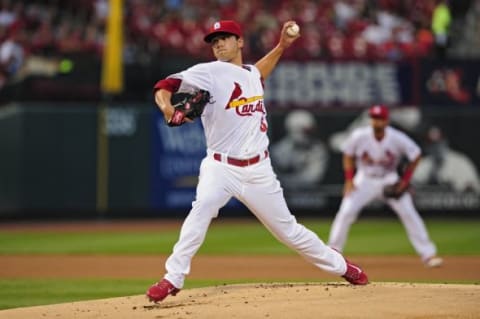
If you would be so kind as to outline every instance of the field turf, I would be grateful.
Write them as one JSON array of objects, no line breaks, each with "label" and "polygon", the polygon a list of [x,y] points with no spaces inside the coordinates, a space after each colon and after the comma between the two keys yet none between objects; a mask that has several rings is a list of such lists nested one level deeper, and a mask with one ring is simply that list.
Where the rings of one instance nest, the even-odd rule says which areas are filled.
[{"label": "field turf", "polygon": [[[104,232],[100,231],[24,231],[20,230],[12,231],[3,229],[0,233],[0,255],[29,255],[33,254],[46,255],[168,255],[179,234],[179,229],[135,231],[124,230]],[[132,295],[144,290],[152,281],[138,278],[111,280],[113,279],[32,279],[24,278],[14,279],[0,278],[0,309],[82,300]],[[205,242],[198,254],[209,255],[282,255],[295,253],[276,241],[258,221],[228,222],[214,221],[210,228]],[[345,252],[351,255],[415,255],[402,226],[396,218],[390,219],[362,219],[352,227]],[[463,256],[480,256],[480,232],[480,220],[443,220],[433,219],[425,222],[432,238],[438,246],[440,255]],[[301,223],[317,233],[322,239],[327,240],[331,220],[319,219],[298,219]],[[188,280],[185,288],[190,288],[221,284],[224,282],[201,280]]]}]

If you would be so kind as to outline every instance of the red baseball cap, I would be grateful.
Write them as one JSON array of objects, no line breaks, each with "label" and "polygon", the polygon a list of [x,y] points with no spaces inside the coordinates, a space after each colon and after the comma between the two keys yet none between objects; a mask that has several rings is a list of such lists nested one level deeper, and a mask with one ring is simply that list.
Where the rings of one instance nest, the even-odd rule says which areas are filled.
[{"label": "red baseball cap", "polygon": [[214,23],[209,29],[207,34],[205,35],[204,40],[205,42],[210,43],[214,36],[220,33],[225,33],[232,34],[238,37],[242,37],[242,33],[240,25],[236,22],[231,20],[222,20]]},{"label": "red baseball cap", "polygon": [[370,107],[369,112],[369,116],[372,118],[383,119],[385,120],[389,118],[389,110],[385,105],[377,104],[379,105],[374,105]]}]

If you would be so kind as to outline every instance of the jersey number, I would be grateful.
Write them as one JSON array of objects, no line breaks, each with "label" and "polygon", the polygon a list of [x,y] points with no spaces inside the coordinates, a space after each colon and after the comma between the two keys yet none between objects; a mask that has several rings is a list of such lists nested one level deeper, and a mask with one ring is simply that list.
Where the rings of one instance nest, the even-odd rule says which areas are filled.
[{"label": "jersey number", "polygon": [[264,116],[262,116],[260,126],[260,131],[262,132],[266,132],[268,128],[268,125],[266,121],[265,120]]}]

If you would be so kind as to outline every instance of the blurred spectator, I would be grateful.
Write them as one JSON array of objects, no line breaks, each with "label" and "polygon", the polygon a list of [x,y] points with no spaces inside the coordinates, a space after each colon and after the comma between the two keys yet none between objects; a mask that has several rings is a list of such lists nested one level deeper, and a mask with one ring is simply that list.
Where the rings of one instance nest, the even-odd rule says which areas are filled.
[{"label": "blurred spectator", "polygon": [[25,60],[25,54],[21,38],[24,32],[17,30],[12,30],[4,42],[0,44],[0,84],[0,88],[6,83],[7,79],[14,77],[17,72],[21,69]]},{"label": "blurred spectator", "polygon": [[448,4],[448,0],[438,0],[435,8],[433,13],[432,22],[432,29],[434,34],[436,51],[437,55],[441,58],[445,57],[446,50],[448,43],[449,32],[451,21],[451,15],[450,10]]},{"label": "blurred spectator", "polygon": [[345,37],[342,31],[340,30],[335,30],[333,33],[332,31],[329,37],[328,37],[326,45],[327,51],[330,57],[334,59],[342,59],[346,57],[347,55],[345,51]]},{"label": "blurred spectator", "polygon": [[95,0],[94,7],[94,16],[95,20],[99,21],[104,23],[107,17],[108,17],[109,7],[108,0]]},{"label": "blurred spectator", "polygon": [[383,43],[387,42],[391,37],[391,30],[381,25],[376,21],[375,21],[368,25],[362,33],[363,38],[367,41],[367,43],[377,46],[381,45]]},{"label": "blurred spectator", "polygon": [[354,20],[358,16],[360,12],[352,5],[352,1],[340,0],[335,2],[334,6],[335,18],[335,23],[336,27],[342,30],[345,30],[350,22]]},{"label": "blurred spectator", "polygon": [[433,34],[428,26],[423,22],[424,23],[420,22],[418,24],[416,35],[415,34],[416,40],[415,53],[419,56],[423,57],[428,56],[429,53],[434,45],[434,38]]},{"label": "blurred spectator", "polygon": [[49,21],[43,21],[38,25],[38,29],[32,32],[30,44],[32,52],[46,55],[53,54],[55,49],[55,39],[53,27]]},{"label": "blurred spectator", "polygon": [[308,23],[303,26],[302,31],[302,37],[299,41],[300,48],[299,52],[294,53],[296,57],[314,58],[318,58],[326,55],[325,54],[322,44],[323,43],[322,34],[314,23]]},{"label": "blurred spectator", "polygon": [[12,4],[10,0],[2,0],[0,4],[0,27],[9,27],[16,20],[16,16],[12,8]]}]

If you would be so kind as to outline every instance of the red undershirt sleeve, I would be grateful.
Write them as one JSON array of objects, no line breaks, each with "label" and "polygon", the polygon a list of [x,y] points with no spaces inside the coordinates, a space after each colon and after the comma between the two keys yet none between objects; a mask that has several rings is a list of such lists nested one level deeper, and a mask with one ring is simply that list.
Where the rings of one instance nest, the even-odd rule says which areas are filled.
[{"label": "red undershirt sleeve", "polygon": [[172,93],[178,91],[179,87],[180,87],[181,81],[180,79],[171,78],[168,78],[160,80],[155,84],[154,88],[154,92],[160,89],[164,89]]}]

